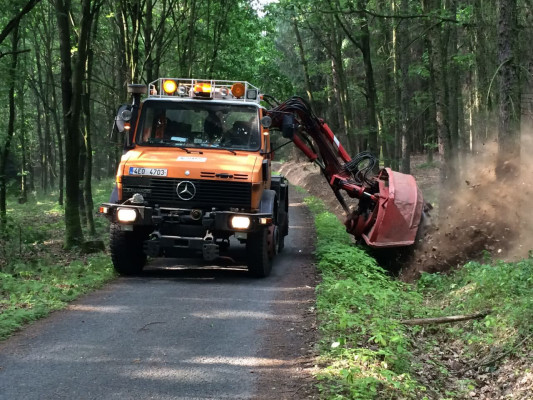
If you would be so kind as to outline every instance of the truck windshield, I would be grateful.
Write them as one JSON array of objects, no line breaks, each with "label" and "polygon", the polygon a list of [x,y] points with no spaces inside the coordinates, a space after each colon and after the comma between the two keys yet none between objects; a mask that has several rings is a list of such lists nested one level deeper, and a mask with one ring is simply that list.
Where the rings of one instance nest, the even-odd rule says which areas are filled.
[{"label": "truck windshield", "polygon": [[231,150],[259,150],[261,144],[259,127],[258,108],[250,105],[243,105],[225,104],[202,101],[152,101],[148,100],[144,102],[136,137],[136,143],[142,146],[158,146],[188,148],[218,148]]}]

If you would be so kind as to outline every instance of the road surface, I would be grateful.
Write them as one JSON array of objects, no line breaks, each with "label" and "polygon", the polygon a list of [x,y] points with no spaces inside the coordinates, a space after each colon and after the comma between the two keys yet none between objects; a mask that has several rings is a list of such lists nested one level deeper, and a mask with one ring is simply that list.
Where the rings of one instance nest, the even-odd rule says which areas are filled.
[{"label": "road surface", "polygon": [[314,317],[312,311],[315,279],[312,256],[314,233],[312,220],[299,194],[292,190],[290,209],[290,231],[284,251],[276,258],[272,274],[268,279],[256,280],[248,277],[245,270],[234,265],[229,270],[211,266],[191,267],[190,262],[172,259],[156,260],[142,277],[118,278],[104,288],[80,299],[66,309],[35,323],[0,344],[0,400],[65,399],[261,399],[306,398],[309,394],[310,381],[308,373],[314,339]]}]

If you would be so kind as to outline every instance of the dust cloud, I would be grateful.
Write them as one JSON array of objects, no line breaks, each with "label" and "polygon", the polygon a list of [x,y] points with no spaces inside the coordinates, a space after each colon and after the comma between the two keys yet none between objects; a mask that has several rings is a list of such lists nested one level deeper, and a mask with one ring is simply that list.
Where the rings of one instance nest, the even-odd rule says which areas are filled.
[{"label": "dust cloud", "polygon": [[[497,144],[494,140],[488,140],[475,155],[468,155],[467,159],[461,162],[461,177],[454,188],[447,189],[445,196],[439,182],[439,175],[436,169],[432,170],[413,168],[413,173],[422,190],[426,200],[436,200],[435,205],[415,247],[407,256],[401,252],[400,256],[385,254],[389,259],[383,264],[395,271],[401,270],[400,278],[407,281],[412,281],[418,278],[421,272],[445,272],[458,267],[471,260],[482,260],[486,258],[514,261],[527,257],[529,251],[533,249],[533,184],[532,180],[533,154],[533,130],[522,134],[520,166],[520,175],[501,180],[495,176]],[[288,178],[293,184],[303,187],[311,194],[324,200],[329,210],[337,215],[342,222],[345,218],[345,214],[318,168],[310,163],[288,162],[274,166],[277,170]],[[440,195],[435,194],[436,190],[440,190]],[[421,155],[417,161],[423,160]]]},{"label": "dust cloud", "polygon": [[413,256],[401,272],[402,279],[410,281],[417,278],[421,272],[444,272],[457,267],[470,260],[479,260],[487,257],[509,261],[525,258],[533,247],[533,185],[531,180],[533,163],[533,141],[531,132],[523,133],[521,147],[520,172],[504,180],[497,178],[495,173],[497,154],[497,143],[493,141],[485,144],[479,154],[470,156],[463,164],[461,179],[455,188],[448,189],[445,195],[441,192],[439,215],[427,225],[415,248]]}]

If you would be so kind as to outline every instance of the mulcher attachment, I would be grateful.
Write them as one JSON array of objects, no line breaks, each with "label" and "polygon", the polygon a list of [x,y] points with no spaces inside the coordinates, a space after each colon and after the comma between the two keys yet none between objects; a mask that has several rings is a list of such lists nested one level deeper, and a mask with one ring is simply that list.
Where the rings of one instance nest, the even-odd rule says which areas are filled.
[{"label": "mulcher attachment", "polygon": [[424,205],[422,195],[413,176],[404,174],[386,168],[381,170],[376,180],[380,191],[373,196],[377,199],[371,203],[366,210],[359,207],[357,211],[350,213],[345,223],[348,232],[352,234],[357,238],[362,238],[368,246],[377,248],[384,247],[398,247],[412,245],[415,241],[422,215]]}]

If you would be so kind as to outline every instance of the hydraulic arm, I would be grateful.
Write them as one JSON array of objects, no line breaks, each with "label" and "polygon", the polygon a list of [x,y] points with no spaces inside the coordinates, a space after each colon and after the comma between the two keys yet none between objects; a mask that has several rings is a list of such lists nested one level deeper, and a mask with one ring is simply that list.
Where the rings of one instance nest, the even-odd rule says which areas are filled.
[{"label": "hydraulic arm", "polygon": [[[352,159],[345,150],[327,124],[315,115],[302,97],[294,97],[269,110],[268,114],[272,119],[272,127],[281,130],[284,137],[290,138],[294,143],[309,159],[317,164],[347,215],[345,223],[348,232],[352,234],[358,239],[362,239],[370,246],[375,248],[408,246],[414,243],[423,211],[424,204],[422,196],[414,177],[385,168],[378,170],[377,159],[368,152],[361,153]],[[347,204],[341,190],[351,198],[359,199],[357,207],[353,211]]]}]

